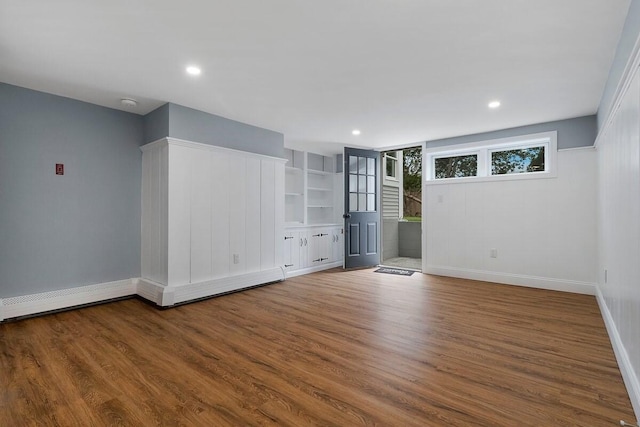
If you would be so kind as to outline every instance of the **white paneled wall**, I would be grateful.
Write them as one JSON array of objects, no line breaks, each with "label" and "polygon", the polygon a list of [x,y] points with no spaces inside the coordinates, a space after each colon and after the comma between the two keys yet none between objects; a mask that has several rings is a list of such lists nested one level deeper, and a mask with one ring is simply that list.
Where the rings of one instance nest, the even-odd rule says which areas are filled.
[{"label": "white paneled wall", "polygon": [[[426,255],[423,259],[425,272],[505,283],[594,294],[596,279],[596,177],[594,171],[596,167],[596,154],[593,148],[558,151],[557,178],[438,184],[426,185],[425,190]],[[496,258],[491,257],[491,249],[496,249]]]},{"label": "white paneled wall", "polygon": [[[283,277],[282,266],[283,244],[281,240],[284,223],[284,160],[168,138],[143,147],[142,220],[142,278],[170,288],[196,284],[205,285],[228,284],[227,278],[238,278],[250,275],[247,286],[274,280],[274,275]],[[260,282],[262,272],[268,272]]]},{"label": "white paneled wall", "polygon": [[635,411],[640,414],[640,384],[638,380],[640,369],[640,72],[637,68],[607,123],[599,136],[597,143],[599,182],[599,296],[604,316]]}]

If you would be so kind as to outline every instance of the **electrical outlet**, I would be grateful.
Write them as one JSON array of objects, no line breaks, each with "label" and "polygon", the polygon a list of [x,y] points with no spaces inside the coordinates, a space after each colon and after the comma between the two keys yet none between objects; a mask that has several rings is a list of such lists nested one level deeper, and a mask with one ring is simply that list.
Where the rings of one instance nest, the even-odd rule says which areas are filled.
[{"label": "electrical outlet", "polygon": [[233,254],[233,262],[234,264],[238,264],[239,262],[239,254]]},{"label": "electrical outlet", "polygon": [[496,248],[491,248],[490,251],[490,257],[493,258],[497,258],[498,255],[497,250]]}]

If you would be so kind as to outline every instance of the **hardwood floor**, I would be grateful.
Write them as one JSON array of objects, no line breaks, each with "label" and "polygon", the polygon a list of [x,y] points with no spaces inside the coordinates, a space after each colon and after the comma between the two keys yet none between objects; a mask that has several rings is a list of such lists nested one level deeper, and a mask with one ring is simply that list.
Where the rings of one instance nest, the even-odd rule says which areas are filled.
[{"label": "hardwood floor", "polygon": [[134,299],[0,325],[0,426],[50,425],[75,426],[130,425],[277,426],[613,426],[621,419],[635,419],[594,297],[416,274],[410,277],[376,274],[369,270],[346,272],[332,270],[162,311]]}]

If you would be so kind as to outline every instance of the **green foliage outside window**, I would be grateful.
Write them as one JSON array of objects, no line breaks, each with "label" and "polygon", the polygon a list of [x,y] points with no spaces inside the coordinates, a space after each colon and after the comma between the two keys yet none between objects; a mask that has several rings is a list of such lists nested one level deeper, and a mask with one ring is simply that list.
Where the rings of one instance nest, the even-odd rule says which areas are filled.
[{"label": "green foliage outside window", "polygon": [[545,153],[545,146],[539,146],[522,149],[516,149],[501,151],[495,151],[491,153],[491,175],[497,175],[531,172],[541,172],[545,171],[545,165],[544,161]]},{"label": "green foliage outside window", "polygon": [[473,154],[469,155],[437,158],[435,160],[435,179],[454,178],[476,176],[477,174],[477,154]]}]

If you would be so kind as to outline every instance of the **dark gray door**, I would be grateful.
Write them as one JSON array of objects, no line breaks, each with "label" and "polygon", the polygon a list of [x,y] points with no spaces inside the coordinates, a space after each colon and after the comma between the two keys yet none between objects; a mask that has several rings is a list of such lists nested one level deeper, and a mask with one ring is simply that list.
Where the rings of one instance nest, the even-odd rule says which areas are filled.
[{"label": "dark gray door", "polygon": [[379,164],[380,154],[375,151],[350,148],[345,148],[344,156],[345,198],[345,268],[375,266],[380,263],[380,199]]}]

